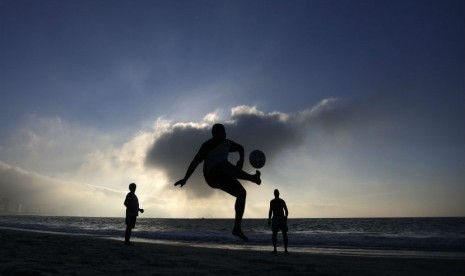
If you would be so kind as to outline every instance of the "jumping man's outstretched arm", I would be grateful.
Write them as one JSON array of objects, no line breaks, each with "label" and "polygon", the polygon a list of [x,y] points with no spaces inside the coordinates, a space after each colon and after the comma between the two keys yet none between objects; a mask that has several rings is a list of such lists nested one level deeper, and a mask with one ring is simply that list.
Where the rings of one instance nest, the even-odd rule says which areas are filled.
[{"label": "jumping man's outstretched arm", "polygon": [[174,184],[175,186],[180,185],[181,185],[181,187],[185,185],[187,181],[195,170],[199,163],[194,159],[190,164],[183,179],[182,179],[178,181]]},{"label": "jumping man's outstretched arm", "polygon": [[203,161],[204,152],[204,148],[202,146],[190,164],[183,179],[180,180],[175,183],[174,186],[182,185],[180,186],[183,187],[186,183],[199,164]]}]

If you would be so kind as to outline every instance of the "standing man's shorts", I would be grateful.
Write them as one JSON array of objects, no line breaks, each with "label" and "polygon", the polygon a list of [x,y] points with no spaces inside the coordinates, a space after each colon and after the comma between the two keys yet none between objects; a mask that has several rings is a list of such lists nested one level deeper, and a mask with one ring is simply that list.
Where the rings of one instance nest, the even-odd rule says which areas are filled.
[{"label": "standing man's shorts", "polygon": [[284,233],[288,231],[287,220],[286,218],[277,219],[273,218],[272,221],[272,231],[275,232],[281,231]]}]

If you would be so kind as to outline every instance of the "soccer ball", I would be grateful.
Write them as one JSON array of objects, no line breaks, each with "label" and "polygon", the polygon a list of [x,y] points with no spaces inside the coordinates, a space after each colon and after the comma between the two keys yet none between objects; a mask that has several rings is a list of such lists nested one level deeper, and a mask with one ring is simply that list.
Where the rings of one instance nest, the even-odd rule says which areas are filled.
[{"label": "soccer ball", "polygon": [[264,153],[262,151],[258,150],[255,150],[251,152],[249,156],[249,161],[252,166],[253,167],[258,169],[263,167],[264,166],[266,162],[266,158]]}]

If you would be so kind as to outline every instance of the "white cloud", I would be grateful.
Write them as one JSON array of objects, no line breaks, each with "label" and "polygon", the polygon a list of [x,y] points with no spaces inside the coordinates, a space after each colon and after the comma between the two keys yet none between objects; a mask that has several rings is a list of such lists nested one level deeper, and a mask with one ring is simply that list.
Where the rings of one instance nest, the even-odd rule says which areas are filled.
[{"label": "white cloud", "polygon": [[119,192],[106,188],[82,184],[75,182],[62,180],[26,171],[19,168],[10,166],[0,161],[0,188],[2,192],[0,198],[2,205],[0,211],[40,214],[65,215],[94,216],[98,215],[107,216],[120,216],[124,214],[122,206],[122,201],[124,201],[124,193]]},{"label": "white cloud", "polygon": [[41,117],[34,115],[30,115],[4,143],[0,150],[2,160],[7,163],[20,166],[28,170],[55,175],[59,175],[70,170],[74,170],[82,161],[85,155],[97,148],[102,149],[115,142],[111,136],[90,128],[74,125],[61,119],[60,117]]},{"label": "white cloud", "polygon": [[252,106],[242,105],[241,106],[233,107],[231,110],[231,117],[233,118],[237,116],[246,115],[252,115],[263,116],[265,115],[262,111],[258,110],[256,106]]}]

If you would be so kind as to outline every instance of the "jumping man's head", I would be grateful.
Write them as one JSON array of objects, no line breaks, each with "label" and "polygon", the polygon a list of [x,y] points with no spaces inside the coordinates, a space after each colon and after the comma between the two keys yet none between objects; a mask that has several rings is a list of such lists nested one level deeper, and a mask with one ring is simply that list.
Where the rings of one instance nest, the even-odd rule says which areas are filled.
[{"label": "jumping man's head", "polygon": [[214,124],[212,128],[212,136],[215,138],[221,139],[225,139],[226,138],[226,134],[225,127],[221,124]]},{"label": "jumping man's head", "polygon": [[136,184],[135,183],[131,183],[129,186],[129,190],[132,192],[135,192],[136,188]]},{"label": "jumping man's head", "polygon": [[280,194],[278,189],[275,189],[274,192],[275,198],[279,198],[279,196]]}]

